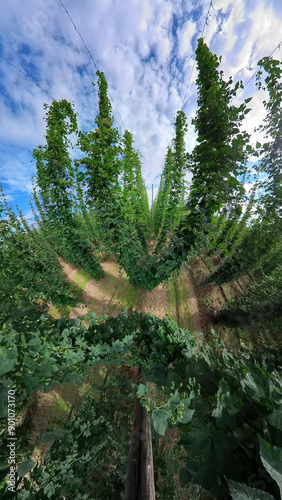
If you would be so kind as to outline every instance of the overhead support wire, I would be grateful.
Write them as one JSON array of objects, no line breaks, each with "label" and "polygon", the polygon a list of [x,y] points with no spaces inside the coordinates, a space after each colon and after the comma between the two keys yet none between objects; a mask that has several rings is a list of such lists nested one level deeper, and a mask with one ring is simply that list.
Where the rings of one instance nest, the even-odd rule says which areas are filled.
[{"label": "overhead support wire", "polygon": [[10,144],[0,141],[0,145],[3,145],[7,147],[12,147],[24,150],[31,152],[32,152],[32,150],[28,148],[25,147],[12,144]]},{"label": "overhead support wire", "polygon": [[[78,34],[90,58],[97,72],[98,66],[89,49],[81,34],[79,30],[74,22],[72,17],[62,0],[60,0],[60,3],[65,11],[71,22],[75,30]],[[125,131],[127,129],[126,128],[123,120],[116,103],[115,102],[109,90],[108,92],[110,99],[114,105],[118,114],[123,127]]]},{"label": "overhead support wire", "polygon": [[14,64],[1,55],[0,54],[0,58],[5,61],[5,62],[11,66],[28,79],[40,89],[50,98],[53,100],[55,99],[51,94],[42,87],[32,78],[25,73],[19,68]]},{"label": "overhead support wire", "polygon": [[78,34],[90,58],[91,59],[96,70],[98,70],[98,66],[92,55],[85,42],[82,36],[74,22],[69,12],[62,1],[63,0],[60,0],[60,3],[65,11],[71,22],[75,30]]},{"label": "overhead support wire", "polygon": [[[34,84],[49,97],[52,101],[57,100],[51,94],[42,87],[32,78],[25,73],[19,68],[14,64],[1,55],[0,54],[0,58],[15,69],[21,74],[28,79]],[[82,122],[80,120],[76,120],[83,126],[84,126]],[[16,146],[10,145],[12,147],[18,147],[20,146]],[[88,130],[87,127],[86,130]],[[22,148],[25,149],[27,148]]]},{"label": "overhead support wire", "polygon": [[[242,87],[234,97],[231,102],[233,102],[243,91],[246,87],[259,72],[260,71],[259,69],[255,71],[255,72],[244,85],[243,90]],[[282,44],[282,39],[279,43],[267,57],[271,57],[276,51],[276,50],[281,48]]]},{"label": "overhead support wire", "polygon": [[[196,61],[195,58],[194,59],[188,82],[185,92],[181,110],[182,108],[182,111],[186,103],[186,98],[190,85],[194,69]],[[210,1],[207,14],[205,20],[201,36],[201,38],[204,38],[204,35],[206,27],[208,24],[209,19],[210,11],[213,6],[213,0],[210,0]]]},{"label": "overhead support wire", "polygon": [[[15,145],[16,144],[11,144],[4,142],[0,140],[0,146],[11,147],[24,150],[29,152],[32,153],[34,149],[33,147],[32,149],[27,147]],[[80,151],[80,149],[78,147],[74,146],[70,149]]]},{"label": "overhead support wire", "polygon": [[195,59],[194,59],[192,67],[189,78],[187,86],[185,92],[183,101],[181,109],[183,110],[184,107],[186,103],[186,98],[192,77],[193,71],[194,71],[195,63],[196,62]]}]

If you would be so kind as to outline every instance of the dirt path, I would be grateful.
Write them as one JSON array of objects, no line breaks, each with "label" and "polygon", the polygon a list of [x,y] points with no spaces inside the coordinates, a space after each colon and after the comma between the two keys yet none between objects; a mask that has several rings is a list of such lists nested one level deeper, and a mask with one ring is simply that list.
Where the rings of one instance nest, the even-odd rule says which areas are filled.
[{"label": "dirt path", "polygon": [[151,291],[152,292],[143,290],[141,296],[142,300],[141,307],[141,312],[145,314],[148,313],[157,316],[162,319],[167,315],[169,309],[170,303],[167,286],[164,287],[161,283],[156,288]]},{"label": "dirt path", "polygon": [[168,286],[169,299],[170,299],[169,313],[181,328],[186,328],[197,337],[200,332],[203,332],[203,327],[204,323],[201,311],[196,294],[192,277],[187,267],[184,264],[181,269],[181,274],[176,280],[169,283]]},{"label": "dirt path", "polygon": [[[68,316],[71,319],[84,315],[90,310],[94,311],[97,316],[103,315],[107,311],[110,316],[116,317],[123,308],[127,307],[132,310],[140,310],[141,300],[140,292],[130,285],[124,271],[119,274],[119,267],[117,263],[110,261],[105,261],[102,265],[105,273],[105,277],[97,281],[84,274],[73,266],[61,260],[60,261],[63,268],[63,272],[69,281],[76,283],[80,287],[82,283],[82,290],[80,300],[85,306],[73,308]],[[78,280],[79,274],[82,274],[82,278]]]},{"label": "dirt path", "polygon": [[[167,288],[160,284],[152,292],[132,287],[128,281],[125,271],[119,272],[119,267],[117,263],[112,261],[105,261],[102,265],[106,276],[97,282],[93,279],[89,278],[85,286],[80,299],[85,304],[85,307],[73,308],[70,314],[70,319],[84,315],[90,309],[94,311],[97,315],[103,315],[107,309],[109,315],[116,317],[123,308],[128,307],[130,311],[135,311],[139,310],[143,313],[149,313],[157,316],[161,318],[165,318],[169,308],[170,303]],[[61,260],[64,275],[71,281],[75,280],[79,271],[73,266]]]},{"label": "dirt path", "polygon": [[[196,261],[192,260],[190,275],[193,282],[195,291],[203,322],[202,325],[205,336],[209,335],[212,326],[230,349],[237,349],[240,344],[240,340],[237,330],[233,329],[232,331],[226,326],[218,322],[216,317],[229,301],[241,295],[246,290],[250,283],[250,279],[246,276],[240,276],[240,278],[232,282],[226,283],[219,285],[215,283],[209,283],[203,286],[197,286],[207,278],[216,268],[220,263],[219,259],[207,260],[199,257]],[[247,343],[247,339],[242,339]]]},{"label": "dirt path", "polygon": [[107,311],[110,316],[116,317],[122,309],[126,307],[133,312],[139,310],[143,313],[149,313],[165,319],[167,313],[173,317],[180,327],[184,327],[188,328],[190,332],[197,334],[203,330],[203,323],[200,309],[194,287],[192,276],[187,272],[187,268],[183,265],[182,274],[177,280],[166,285],[160,284],[151,292],[141,289],[137,289],[131,286],[124,270],[119,274],[119,267],[117,263],[113,261],[106,261],[101,264],[103,268],[106,276],[97,282],[72,265],[60,259],[64,275],[77,286],[81,286],[82,290],[80,299],[84,306],[65,311],[70,319],[83,316],[90,310],[94,311],[97,316],[103,315]]},{"label": "dirt path", "polygon": [[190,271],[186,272],[186,285],[189,291],[189,297],[190,295],[189,302],[190,300],[191,313],[193,318],[194,328],[194,333],[198,333],[203,332],[204,328],[204,324],[203,315],[200,308],[194,285],[192,276],[190,272],[188,272]]}]

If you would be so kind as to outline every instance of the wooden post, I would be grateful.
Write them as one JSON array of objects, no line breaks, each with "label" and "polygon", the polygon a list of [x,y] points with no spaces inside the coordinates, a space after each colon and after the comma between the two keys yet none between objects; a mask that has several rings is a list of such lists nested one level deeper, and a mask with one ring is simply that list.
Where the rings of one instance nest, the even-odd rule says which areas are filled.
[{"label": "wooden post", "polygon": [[155,500],[155,488],[154,477],[153,454],[152,446],[151,429],[151,423],[150,418],[145,407],[141,407],[141,461],[140,480],[139,495],[138,500]]},{"label": "wooden post", "polygon": [[130,445],[129,457],[126,482],[125,495],[124,500],[155,500],[154,472],[152,446],[150,419],[145,408],[141,406],[139,398],[136,398],[135,402],[134,411],[133,424]]}]

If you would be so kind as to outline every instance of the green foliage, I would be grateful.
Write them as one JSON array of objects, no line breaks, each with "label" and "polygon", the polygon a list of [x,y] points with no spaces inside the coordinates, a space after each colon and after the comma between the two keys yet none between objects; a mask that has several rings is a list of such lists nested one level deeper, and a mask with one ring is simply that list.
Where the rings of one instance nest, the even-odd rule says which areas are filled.
[{"label": "green foliage", "polygon": [[[98,279],[104,272],[92,253],[106,249],[126,271],[131,284],[150,290],[176,273],[192,252],[208,248],[210,254],[224,258],[223,263],[206,281],[221,284],[236,278],[246,271],[256,276],[246,295],[221,312],[220,319],[247,328],[273,321],[278,332],[282,297],[280,153],[281,145],[281,69],[278,62],[266,59],[260,63],[267,75],[265,82],[269,95],[264,131],[270,135],[270,143],[255,146],[264,155],[256,170],[267,174],[266,189],[255,202],[255,190],[243,215],[241,205],[247,198],[238,176],[245,173],[247,155],[254,152],[247,134],[240,130],[250,98],[236,108],[232,103],[239,86],[224,81],[219,60],[200,39],[196,54],[198,70],[198,109],[193,124],[198,135],[197,144],[190,155],[185,150],[186,117],[181,110],[176,115],[174,140],[167,153],[158,196],[154,206],[155,254],[149,255],[150,217],[146,187],[142,178],[140,155],[133,147],[133,136],[126,130],[122,140],[115,127],[104,74],[97,71],[99,104],[95,131],[79,134],[78,146],[85,156],[73,164],[69,152],[69,134],[77,132],[76,115],[71,104],[64,100],[52,103],[46,114],[46,146],[34,150],[37,167],[37,184],[34,189],[36,228],[30,228],[19,211],[18,217],[2,199],[0,211],[7,210],[8,220],[0,220],[0,254],[2,266],[0,276],[0,392],[2,407],[1,455],[7,459],[6,417],[8,388],[16,390],[18,410],[22,410],[35,390],[49,390],[55,382],[85,383],[98,362],[118,368],[116,374],[98,394],[93,391],[84,401],[78,413],[65,424],[65,428],[45,433],[43,442],[53,441],[43,464],[34,464],[33,457],[24,453],[18,466],[17,491],[13,498],[64,499],[117,498],[123,493],[128,449],[131,407],[136,392],[151,416],[153,432],[165,436],[168,427],[177,427],[181,436],[179,444],[187,453],[182,467],[176,467],[182,485],[192,482],[207,490],[218,500],[230,498],[227,481],[233,498],[279,498],[275,479],[281,491],[281,459],[282,433],[280,356],[275,352],[272,356],[243,349],[235,354],[228,351],[214,332],[208,344],[202,340],[199,345],[188,331],[179,328],[171,318],[162,319],[138,313],[128,315],[126,309],[116,318],[88,316],[88,328],[83,323],[83,319],[52,321],[41,311],[47,303],[73,305],[77,302],[61,274],[57,253]],[[118,370],[125,365],[141,372],[138,385],[124,380]],[[193,175],[191,190],[185,203],[184,174],[189,165]],[[265,491],[250,488],[260,483],[262,462],[265,468]],[[3,495],[8,466],[1,468],[0,482]],[[249,222],[255,205],[259,219]],[[6,498],[11,498],[13,493],[5,491]]]},{"label": "green foliage", "polygon": [[282,471],[281,467],[282,461],[282,448],[278,448],[274,446],[272,446],[263,439],[260,442],[260,453],[262,462],[265,468],[271,477],[275,480],[279,487],[280,491],[281,499],[282,497]]},{"label": "green foliage", "polygon": [[[114,119],[111,112],[111,105],[107,95],[107,83],[103,74],[97,71],[99,91],[99,113],[95,120],[97,127],[94,132],[84,133],[79,133],[79,147],[86,155],[78,162],[79,168],[84,169],[81,173],[82,184],[86,187],[87,197],[86,204],[93,212],[97,234],[95,245],[105,249],[115,256],[121,266],[126,269],[129,275],[134,275],[136,267],[136,261],[146,258],[150,228],[150,215],[146,188],[141,175],[141,166],[139,153],[133,150],[133,138],[129,131],[125,131],[122,150],[122,142],[117,129],[113,127]],[[119,183],[121,175],[122,185]]]},{"label": "green foliage", "polygon": [[[26,489],[30,489],[34,499],[60,498],[69,497],[76,500],[116,498],[123,492],[126,472],[132,405],[132,397],[130,389],[120,376],[102,387],[103,392],[98,402],[94,397],[94,391],[89,393],[73,419],[57,436],[45,458],[44,466],[38,464],[32,474],[33,483],[26,479]],[[118,384],[124,383],[122,397],[118,390]],[[34,480],[39,485],[39,489],[34,489]],[[107,397],[111,398],[111,410]]]},{"label": "green foliage", "polygon": [[[42,210],[45,214],[45,219],[52,228],[51,238],[55,232],[56,251],[65,259],[82,268],[92,276],[97,279],[104,275],[102,268],[93,255],[91,244],[83,236],[73,214],[73,206],[74,170],[68,149],[70,142],[67,135],[77,131],[76,116],[71,105],[65,100],[60,101],[53,101],[46,114],[46,146],[35,149],[33,155],[36,160],[37,174],[37,185],[40,192],[34,197],[38,208],[42,199]],[[40,226],[44,223],[41,219]]]},{"label": "green foliage", "polygon": [[274,500],[274,497],[263,491],[258,490],[253,488],[251,488],[243,484],[240,484],[230,480],[231,481],[228,481],[229,486],[231,495],[233,500]]},{"label": "green foliage", "polygon": [[[209,257],[215,255],[221,259],[226,259],[228,257],[235,256],[237,251],[241,249],[240,245],[249,230],[250,219],[254,206],[255,200],[256,184],[248,198],[245,194],[238,197],[233,206],[224,207],[218,215],[214,217],[211,226],[210,232],[208,236],[209,242],[209,248],[207,252]],[[248,204],[244,213],[242,215],[242,206],[244,202]]]},{"label": "green foliage", "polygon": [[[264,58],[259,63],[265,74],[265,84],[261,83],[262,70],[258,77],[258,86],[267,90],[269,97],[264,103],[267,113],[264,124],[258,128],[267,135],[267,142],[262,145],[257,143],[257,148],[261,156],[256,169],[257,173],[266,175],[262,181],[257,181],[255,189],[259,189],[256,202],[253,195],[246,213],[239,223],[235,224],[234,238],[228,243],[229,237],[226,233],[227,226],[223,227],[222,238],[216,239],[215,244],[220,246],[222,240],[229,253],[228,257],[223,259],[222,265],[211,274],[202,284],[213,282],[219,284],[226,283],[236,279],[246,272],[256,280],[243,296],[229,304],[220,314],[220,319],[229,325],[243,327],[248,330],[263,325],[272,332],[280,332],[281,312],[281,269],[282,264],[281,231],[281,209],[282,203],[281,178],[281,128],[282,124],[281,111],[282,74],[281,63],[270,58]],[[247,216],[251,213],[253,207],[258,217],[247,226]]]},{"label": "green foliage", "polygon": [[114,203],[116,196],[121,190],[119,183],[119,176],[121,172],[121,161],[119,157],[121,150],[119,134],[118,129],[113,127],[114,119],[112,115],[110,102],[107,95],[107,84],[104,73],[97,71],[98,80],[99,112],[95,119],[97,127],[94,132],[83,133],[79,132],[79,146],[81,151],[87,155],[78,163],[84,170],[84,178],[87,182],[87,191],[88,201],[91,206],[97,208],[105,207],[107,203]]},{"label": "green foliage", "polygon": [[[34,151],[37,162],[38,182],[45,220],[55,234],[56,249],[63,257],[86,270],[90,274],[98,279],[103,275],[102,269],[91,253],[91,245],[106,247],[117,259],[121,267],[125,269],[132,285],[151,290],[161,282],[169,279],[177,271],[196,246],[205,247],[213,216],[224,204],[242,196],[244,191],[236,177],[244,171],[248,136],[238,130],[247,112],[246,103],[236,107],[231,104],[238,87],[231,88],[232,79],[226,83],[223,79],[223,73],[218,71],[219,62],[200,38],[196,55],[199,75],[197,79],[199,108],[194,123],[200,144],[194,148],[192,155],[187,155],[185,148],[186,117],[182,110],[177,113],[175,121],[175,136],[172,146],[168,151],[159,194],[156,202],[154,227],[158,229],[158,238],[155,255],[148,254],[148,242],[150,227],[147,193],[142,177],[139,154],[133,150],[131,133],[126,131],[122,142],[117,129],[113,125],[114,121],[107,93],[107,83],[103,73],[97,71],[98,81],[99,112],[95,120],[97,127],[94,132],[80,133],[78,144],[84,156],[73,169],[67,148],[69,133],[77,130],[75,114],[71,105],[65,101],[54,102],[47,113],[47,146]],[[91,208],[94,216],[94,235],[86,239],[78,218],[75,213],[74,193],[76,189],[83,217]],[[194,176],[188,202],[184,205],[185,196],[184,176],[188,164]],[[74,186],[75,175],[79,185]],[[86,201],[83,194],[84,187],[87,195]]]},{"label": "green foliage", "polygon": [[169,224],[170,222],[168,213],[167,213],[170,194],[170,187],[172,179],[173,163],[173,152],[170,146],[167,150],[163,172],[161,176],[160,184],[156,201],[153,208],[153,219],[154,231],[156,235],[159,239],[157,248],[164,244],[166,240],[167,234],[169,230]]},{"label": "green foliage", "polygon": [[144,249],[147,251],[148,247],[148,243],[150,236],[150,228],[151,218],[146,187],[141,172],[141,164],[139,152],[134,151],[132,134],[127,129],[124,133],[124,141],[123,176],[124,216],[128,218],[130,213],[131,219],[128,223],[130,230],[134,230]]},{"label": "green foliage", "polygon": [[[274,446],[272,446],[264,440],[260,439],[260,451],[262,463],[272,479],[274,479],[279,486],[281,498],[282,498],[282,475],[281,471],[282,457],[282,448],[279,449]],[[266,492],[255,489],[249,487],[244,484],[240,484],[230,480],[228,480],[229,489],[233,500],[254,500],[258,499],[265,500],[272,500],[275,498]]]},{"label": "green foliage", "polygon": [[154,218],[153,222],[155,234],[158,238],[155,253],[158,253],[164,246],[169,235],[178,225],[184,214],[184,203],[185,187],[184,180],[185,170],[187,167],[187,163],[185,147],[185,134],[187,131],[187,121],[184,111],[178,111],[176,117],[174,124],[175,132],[175,136],[172,142],[174,146],[168,148],[157,198],[154,208]]},{"label": "green foliage", "polygon": [[184,214],[184,180],[185,170],[187,166],[185,146],[185,134],[187,130],[187,124],[186,117],[183,111],[178,111],[176,117],[174,125],[175,127],[175,135],[172,148],[168,148],[163,172],[156,202],[154,209],[154,219],[153,223],[155,232],[158,237],[155,253],[159,253],[160,249],[165,245],[169,233],[176,228]]},{"label": "green foliage", "polygon": [[[276,319],[281,318],[281,306],[282,296],[281,292],[282,280],[282,267],[279,266],[271,273],[267,275],[263,275],[257,282],[255,281],[249,288],[247,294],[233,301],[229,308],[223,309],[220,314],[219,318],[224,321],[229,325],[249,327],[268,323],[272,322]],[[278,332],[281,331],[279,327]]]},{"label": "green foliage", "polygon": [[18,466],[17,470],[18,476],[19,478],[23,478],[27,473],[31,471],[31,469],[37,464],[31,460],[25,460],[25,461],[20,463]]},{"label": "green foliage", "polygon": [[190,196],[195,197],[196,193],[198,200],[202,200],[201,204],[206,211],[212,213],[226,202],[234,199],[243,189],[236,177],[245,171],[245,165],[246,156],[245,149],[248,138],[247,134],[238,130],[247,112],[246,104],[236,107],[231,104],[237,89],[231,89],[232,79],[227,82],[223,81],[223,72],[218,72],[219,60],[216,55],[211,54],[203,39],[199,39],[196,54],[198,69],[198,77],[197,81],[198,91],[198,108],[196,116],[193,122],[198,135],[199,144],[194,149],[192,157],[193,167],[193,184]]},{"label": "green foliage", "polygon": [[[0,325],[10,317],[25,309],[29,311],[31,318],[36,312],[40,303],[43,310],[49,301],[56,305],[75,305],[78,301],[70,294],[70,286],[63,276],[56,254],[52,246],[38,228],[30,228],[21,214],[17,217],[15,213],[6,205],[7,212],[9,219],[0,221],[0,252],[1,260],[0,283]],[[6,201],[3,199],[4,207]]]},{"label": "green foliage", "polygon": [[[124,310],[117,318],[111,317],[99,323],[92,314],[87,329],[80,320],[50,322],[44,315],[37,321],[25,318],[24,323],[17,321],[4,325],[0,336],[3,352],[10,351],[10,360],[0,378],[3,401],[9,385],[17,392],[19,409],[34,389],[51,387],[56,380],[82,383],[98,361],[106,364],[128,365],[142,370],[142,380],[154,383],[158,391],[149,389],[142,382],[137,390],[141,399],[147,396],[145,403],[152,418],[153,429],[158,433],[164,435],[168,426],[177,426],[181,434],[181,443],[187,453],[185,477],[202,486],[218,499],[228,498],[224,476],[234,481],[245,483],[251,475],[254,481],[259,480],[260,462],[258,434],[271,444],[282,446],[281,427],[278,416],[281,406],[281,376],[275,371],[271,374],[253,361],[251,352],[245,351],[236,355],[229,352],[215,335],[213,343],[197,345],[192,335],[177,326],[171,318],[164,320],[138,313],[128,316]],[[86,401],[74,420],[70,422],[64,432],[57,435],[43,466],[38,464],[31,472],[31,482],[25,481],[24,488],[40,498],[60,498],[78,491],[90,497],[96,490],[92,478],[97,474],[97,490],[95,498],[105,498],[121,491],[124,485],[125,458],[127,454],[129,425],[124,426],[124,438],[118,438],[113,423],[124,418],[124,411],[129,416],[133,406],[133,395],[119,378],[117,382],[117,397],[128,393],[128,407],[114,405],[115,393],[110,392],[96,404],[93,398]],[[270,459],[266,448],[263,453],[274,471],[276,457]],[[277,498],[275,487],[270,483],[268,492]],[[18,498],[24,498],[24,489],[19,487]],[[110,480],[108,475],[112,467],[115,472]],[[2,437],[2,450],[6,443]],[[180,482],[184,482],[183,469]],[[36,483],[41,489],[36,493]]]},{"label": "green foliage", "polygon": [[265,220],[270,220],[273,216],[281,218],[282,212],[282,178],[281,155],[282,113],[281,109],[282,87],[282,66],[280,61],[274,60],[270,57],[265,57],[258,63],[265,73],[265,82],[263,86],[258,77],[258,87],[267,90],[269,97],[268,101],[264,101],[264,105],[267,112],[264,124],[259,128],[267,135],[268,141],[259,148],[264,155],[258,166],[258,171],[268,174],[262,186],[264,190],[261,199],[261,214]]},{"label": "green foliage", "polygon": [[161,409],[157,409],[153,410],[152,415],[152,423],[154,428],[157,433],[164,436],[168,425],[168,420],[172,414],[167,411],[163,409],[159,408]]}]

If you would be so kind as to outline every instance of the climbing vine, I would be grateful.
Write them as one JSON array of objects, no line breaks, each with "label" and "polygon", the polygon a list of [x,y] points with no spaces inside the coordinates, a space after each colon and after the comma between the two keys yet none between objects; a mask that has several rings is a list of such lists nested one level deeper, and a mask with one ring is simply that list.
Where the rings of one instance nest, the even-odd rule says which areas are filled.
[{"label": "climbing vine", "polygon": [[[100,398],[90,390],[77,414],[71,414],[65,426],[44,437],[51,444],[42,464],[22,447],[22,460],[17,466],[16,491],[9,491],[6,480],[8,467],[1,468],[0,492],[8,498],[64,499],[117,498],[123,493],[130,426],[130,408],[136,395],[149,414],[154,432],[163,436],[170,428],[177,427],[179,448],[185,451],[185,461],[177,460],[175,466],[182,488],[192,482],[207,490],[215,499],[252,498],[252,487],[261,480],[261,459],[266,469],[265,494],[259,493],[260,498],[278,498],[281,474],[277,472],[282,443],[281,404],[281,381],[279,353],[269,357],[243,347],[236,353],[229,352],[213,330],[209,339],[196,342],[191,333],[178,327],[171,318],[161,319],[137,312],[129,316],[125,309],[117,318],[97,317],[91,312],[85,319],[52,321],[46,313],[48,304],[75,305],[79,301],[60,272],[58,254],[98,279],[103,276],[103,270],[94,253],[105,248],[126,272],[131,284],[149,290],[172,278],[193,253],[217,257],[221,263],[203,284],[229,282],[247,272],[253,277],[248,292],[231,303],[220,312],[217,319],[230,325],[248,328],[273,323],[276,333],[280,333],[282,289],[281,227],[281,63],[265,57],[259,64],[266,75],[264,87],[270,97],[265,103],[267,114],[262,130],[268,135],[267,142],[251,148],[249,135],[242,129],[249,99],[237,106],[232,102],[242,84],[225,81],[218,57],[210,52],[203,39],[199,39],[196,53],[198,108],[193,122],[198,142],[191,153],[185,150],[187,120],[183,110],[176,113],[174,139],[167,151],[159,190],[151,220],[146,186],[141,174],[141,155],[134,148],[133,135],[126,129],[122,138],[115,126],[104,73],[98,71],[98,113],[95,119],[96,130],[78,133],[76,115],[72,105],[65,100],[55,101],[46,109],[46,145],[33,150],[37,170],[33,195],[34,227],[28,224],[20,211],[14,213],[2,195],[0,209],[7,217],[0,220],[0,391],[2,402],[1,455],[7,458],[6,416],[8,390],[16,391],[19,411],[23,411],[35,390],[51,390],[53,383],[86,385],[93,370],[100,364],[105,369],[115,365],[115,375],[100,388]],[[248,153],[258,156],[256,183],[250,197],[245,194]],[[81,156],[72,160],[70,134],[77,135]],[[191,189],[186,192],[184,178],[189,169],[192,175]],[[264,185],[258,174],[265,174]],[[124,372],[132,374],[129,381]]]},{"label": "climbing vine", "polygon": [[[238,354],[230,353],[215,334],[209,345],[202,341],[199,346],[188,331],[179,328],[172,319],[163,320],[138,313],[129,316],[125,310],[116,318],[96,319],[93,313],[88,316],[89,327],[85,326],[81,320],[61,320],[53,323],[44,315],[33,321],[25,316],[25,322],[17,321],[3,325],[1,333],[1,386],[3,400],[7,401],[7,391],[12,388],[17,394],[19,410],[35,389],[51,388],[55,381],[83,383],[98,362],[108,367],[114,363],[121,369],[125,364],[134,371],[141,371],[141,379],[136,379],[135,390],[151,416],[153,429],[159,434],[164,435],[168,427],[178,427],[181,443],[187,453],[185,466],[177,464],[182,486],[192,481],[204,487],[217,499],[229,497],[226,478],[247,484],[251,475],[253,484],[259,480],[260,463],[258,435],[272,445],[281,446],[281,377],[275,370],[269,375],[264,364],[258,365],[251,353],[244,349]],[[65,495],[75,498],[92,498],[95,490],[97,498],[104,498],[90,480],[90,475],[106,477],[108,468],[99,470],[107,459],[107,436],[112,438],[117,454],[126,454],[125,444],[128,435],[129,419],[124,438],[117,443],[113,430],[114,422],[109,416],[102,417],[101,408],[114,415],[117,409],[109,409],[102,395],[99,401],[90,393],[77,415],[67,426],[47,437],[54,442],[42,465],[27,457],[18,466],[21,477],[25,476],[24,485],[18,480],[16,498],[27,498],[27,492],[35,498],[61,498]],[[129,418],[125,405],[133,404],[134,391],[118,377],[112,380],[114,392],[126,395],[121,408]],[[108,485],[99,484],[103,493],[108,488],[119,495],[124,487],[124,476],[116,470]],[[267,488],[274,498],[278,498],[277,488],[270,479]],[[1,437],[3,454],[7,453],[5,434]],[[124,463],[116,461],[116,466],[124,471]],[[154,390],[147,382],[153,382],[158,389]],[[1,469],[2,479],[7,473],[6,469]],[[95,469],[91,473],[95,455]],[[106,433],[102,442],[101,432]],[[2,493],[6,487],[2,484]]]}]

